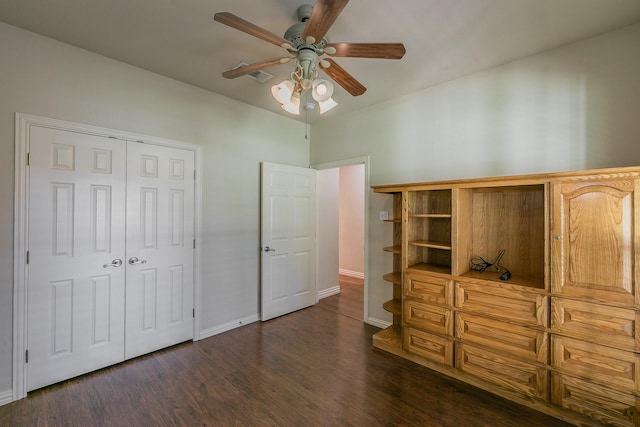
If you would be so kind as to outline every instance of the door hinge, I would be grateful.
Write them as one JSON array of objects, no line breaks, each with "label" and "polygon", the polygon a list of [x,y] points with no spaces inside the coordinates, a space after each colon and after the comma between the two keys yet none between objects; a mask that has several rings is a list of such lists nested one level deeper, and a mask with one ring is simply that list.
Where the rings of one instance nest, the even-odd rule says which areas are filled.
[{"label": "door hinge", "polygon": [[30,253],[28,250],[26,253],[26,264],[28,265],[30,261]]},{"label": "door hinge", "polygon": [[194,180],[196,180],[196,171],[194,168]]},{"label": "door hinge", "polygon": [[28,350],[29,349],[25,350],[25,363],[28,363],[29,361],[29,357],[28,357],[29,355]]},{"label": "door hinge", "polygon": [[29,151],[27,154],[27,166],[30,166],[31,160],[31,155]]},{"label": "door hinge", "polygon": [[193,249],[197,248],[196,247],[196,241],[194,238],[193,243]]},{"label": "door hinge", "polygon": [[194,319],[195,317],[195,307],[192,312],[192,315]]}]

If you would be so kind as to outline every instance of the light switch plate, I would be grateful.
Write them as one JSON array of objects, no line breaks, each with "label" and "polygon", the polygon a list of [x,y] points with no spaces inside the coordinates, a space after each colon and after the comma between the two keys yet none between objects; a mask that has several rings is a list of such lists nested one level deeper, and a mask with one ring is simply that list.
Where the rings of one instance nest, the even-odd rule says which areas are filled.
[{"label": "light switch plate", "polygon": [[380,220],[383,221],[387,220],[389,219],[389,215],[388,211],[381,211],[379,212]]}]

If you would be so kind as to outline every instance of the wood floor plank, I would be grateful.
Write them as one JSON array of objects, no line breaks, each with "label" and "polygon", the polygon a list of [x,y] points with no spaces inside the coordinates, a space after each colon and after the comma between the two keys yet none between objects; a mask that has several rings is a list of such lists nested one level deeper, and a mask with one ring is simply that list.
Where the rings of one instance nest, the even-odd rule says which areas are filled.
[{"label": "wood floor plank", "polygon": [[316,306],[262,323],[258,322],[194,343],[186,343],[30,393],[27,398],[0,407],[0,426],[331,426],[513,426],[517,425],[553,427],[567,426],[563,422],[507,401],[403,359],[372,348],[372,336],[378,329],[363,323],[354,313],[362,313],[362,292],[344,287],[342,293],[320,300]]}]

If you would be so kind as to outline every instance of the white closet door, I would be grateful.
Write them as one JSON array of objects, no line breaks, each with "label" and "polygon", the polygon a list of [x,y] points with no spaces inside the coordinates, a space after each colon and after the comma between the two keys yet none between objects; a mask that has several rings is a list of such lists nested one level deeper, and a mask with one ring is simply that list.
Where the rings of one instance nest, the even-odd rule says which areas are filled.
[{"label": "white closet door", "polygon": [[188,340],[193,339],[193,299],[194,279],[193,274],[194,246],[194,152],[134,142],[129,142],[127,150],[128,161],[127,204],[127,249],[126,332],[125,355],[127,359]]},{"label": "white closet door", "polygon": [[30,128],[30,154],[31,152],[28,243],[29,255],[27,293],[28,303],[28,373],[27,390],[32,390],[122,361],[124,356],[125,240],[125,216],[126,146],[123,141],[34,126]]}]

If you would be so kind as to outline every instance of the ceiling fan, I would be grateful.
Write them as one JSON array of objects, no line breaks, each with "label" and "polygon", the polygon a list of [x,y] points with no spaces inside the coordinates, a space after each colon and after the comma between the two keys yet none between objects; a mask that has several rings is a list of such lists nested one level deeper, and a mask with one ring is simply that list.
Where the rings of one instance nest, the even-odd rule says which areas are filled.
[{"label": "ceiling fan", "polygon": [[[299,115],[299,98],[302,91],[312,90],[313,97],[320,105],[321,113],[337,105],[331,98],[333,87],[331,83],[318,77],[320,69],[353,96],[363,95],[367,88],[331,58],[323,58],[324,54],[334,57],[370,58],[385,59],[401,59],[406,51],[403,43],[331,43],[326,34],[347,4],[349,0],[317,0],[314,6],[304,4],[298,8],[297,15],[301,22],[290,27],[282,37],[275,34],[228,12],[222,12],[214,14],[214,20],[285,49],[287,53],[283,56],[251,64],[223,72],[221,76],[232,79],[264,69],[296,60],[296,67],[290,79],[272,88],[273,96],[283,104],[284,109]],[[291,107],[291,103],[298,104]]]}]

